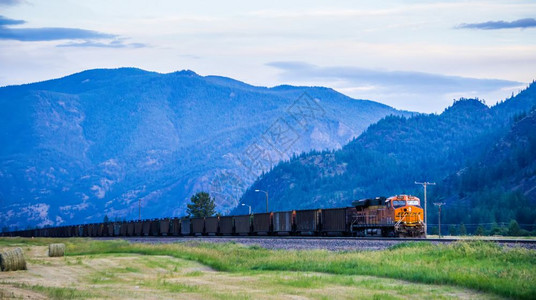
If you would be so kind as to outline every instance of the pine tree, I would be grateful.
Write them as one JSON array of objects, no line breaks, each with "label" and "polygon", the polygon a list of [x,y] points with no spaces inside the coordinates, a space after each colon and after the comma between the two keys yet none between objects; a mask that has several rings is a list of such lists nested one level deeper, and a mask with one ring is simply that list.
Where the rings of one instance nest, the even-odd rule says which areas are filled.
[{"label": "pine tree", "polygon": [[454,236],[456,236],[458,234],[457,229],[455,225],[450,225],[448,229],[449,231],[449,235]]},{"label": "pine tree", "polygon": [[520,226],[519,225],[517,221],[513,220],[512,219],[509,225],[508,231],[508,235],[513,236],[519,236],[521,232]]},{"label": "pine tree", "polygon": [[214,198],[211,198],[209,194],[205,192],[199,192],[191,197],[191,204],[187,204],[187,212],[190,216],[195,217],[208,217],[212,216],[216,213],[215,208],[215,203]]},{"label": "pine tree", "polygon": [[467,231],[465,225],[462,223],[460,226],[459,234],[462,236],[466,235],[467,233]]}]

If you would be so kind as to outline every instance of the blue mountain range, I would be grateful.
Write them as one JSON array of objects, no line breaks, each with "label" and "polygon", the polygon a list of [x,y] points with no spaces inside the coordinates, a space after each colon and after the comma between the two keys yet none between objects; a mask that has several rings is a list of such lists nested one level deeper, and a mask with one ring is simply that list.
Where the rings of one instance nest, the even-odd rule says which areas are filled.
[{"label": "blue mountain range", "polygon": [[169,217],[184,215],[187,202],[195,192],[206,191],[215,197],[218,211],[224,214],[235,208],[242,194],[256,179],[282,161],[288,160],[300,153],[313,150],[338,149],[361,134],[369,125],[389,115],[409,117],[414,114],[371,101],[353,99],[328,88],[280,86],[270,88],[254,86],[228,78],[215,76],[200,76],[190,70],[163,74],[131,68],[89,70],[58,79],[30,84],[0,87],[0,224],[5,227],[50,226],[101,221],[105,215],[112,219],[137,219],[141,207],[141,218]]}]

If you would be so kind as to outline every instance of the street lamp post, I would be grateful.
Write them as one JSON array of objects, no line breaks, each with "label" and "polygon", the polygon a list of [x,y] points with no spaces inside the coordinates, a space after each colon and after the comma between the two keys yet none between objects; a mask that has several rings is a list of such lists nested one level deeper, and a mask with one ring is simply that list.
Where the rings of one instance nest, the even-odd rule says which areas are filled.
[{"label": "street lamp post", "polygon": [[256,189],[255,192],[261,192],[265,193],[266,197],[266,210],[267,214],[269,212],[268,207],[268,192],[263,190]]},{"label": "street lamp post", "polygon": [[418,184],[423,186],[424,188],[424,217],[425,233],[425,237],[427,233],[427,186],[430,185],[436,185],[436,183],[424,182],[419,182],[415,181],[415,184]]},{"label": "street lamp post", "polygon": [[240,204],[243,206],[248,206],[249,210],[249,215],[251,215],[251,206],[246,204]]}]

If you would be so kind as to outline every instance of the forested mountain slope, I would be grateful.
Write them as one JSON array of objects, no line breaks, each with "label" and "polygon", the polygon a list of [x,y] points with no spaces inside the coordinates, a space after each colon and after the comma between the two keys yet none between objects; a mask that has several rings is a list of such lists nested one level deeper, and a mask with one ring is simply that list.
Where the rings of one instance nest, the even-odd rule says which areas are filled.
[{"label": "forested mountain slope", "polygon": [[142,207],[142,218],[148,218],[183,215],[189,196],[204,189],[214,195],[220,212],[227,212],[236,205],[240,196],[262,171],[267,171],[280,160],[304,151],[339,148],[358,135],[372,123],[390,114],[411,115],[376,102],[352,99],[328,88],[282,86],[271,88],[253,86],[228,78],[213,76],[200,76],[190,70],[164,74],[130,68],[89,70],[51,81],[0,88],[0,224],[23,227],[80,223],[103,220],[104,214],[111,218],[133,219],[138,217],[138,202]]},{"label": "forested mountain slope", "polygon": [[[490,108],[478,99],[460,99],[439,115],[418,115],[410,117],[389,116],[370,126],[364,133],[341,149],[336,151],[310,152],[281,163],[270,172],[259,178],[243,196],[241,202],[253,206],[255,211],[263,211],[263,195],[255,194],[254,189],[269,191],[271,210],[343,206],[350,205],[353,199],[409,193],[422,196],[422,187],[415,185],[415,181],[438,181],[436,200],[446,200],[447,206],[467,197],[459,195],[460,189],[454,187],[460,179],[452,178],[453,174],[472,174],[468,170],[478,169],[478,174],[487,173],[486,169],[495,164],[505,164],[497,167],[503,173],[500,180],[508,180],[506,191],[524,195],[529,200],[519,200],[534,203],[534,180],[531,168],[534,159],[528,153],[532,144],[528,132],[536,132],[534,124],[529,121],[533,113],[518,122],[523,115],[536,105],[536,84],[533,83],[521,93]],[[487,209],[481,200],[466,200],[467,205],[459,210],[457,217],[446,215],[447,221],[473,220],[484,221],[492,218],[475,219],[471,212]],[[505,218],[515,218],[525,210],[524,203],[509,198],[510,206],[515,207]],[[501,169],[505,165],[509,165],[512,160],[520,160],[523,166],[515,170],[516,175],[511,177],[509,169]],[[501,143],[511,145],[511,151],[502,151]],[[499,203],[495,196],[486,200]],[[527,222],[533,216],[520,218]],[[433,200],[435,187],[430,187]],[[480,192],[482,186],[472,186]],[[487,181],[486,184],[493,185],[495,181]],[[524,131],[523,137],[515,132]]]},{"label": "forested mountain slope", "polygon": [[[489,229],[496,227],[500,224],[506,224],[515,219],[524,228],[534,231],[536,223],[536,109],[528,113],[522,113],[515,116],[511,129],[491,147],[485,151],[481,157],[466,167],[448,177],[439,184],[432,194],[433,197],[447,203],[444,210],[447,222],[454,224],[464,223],[469,230],[474,230],[480,225]],[[433,211],[430,217],[434,218],[437,214]]]}]

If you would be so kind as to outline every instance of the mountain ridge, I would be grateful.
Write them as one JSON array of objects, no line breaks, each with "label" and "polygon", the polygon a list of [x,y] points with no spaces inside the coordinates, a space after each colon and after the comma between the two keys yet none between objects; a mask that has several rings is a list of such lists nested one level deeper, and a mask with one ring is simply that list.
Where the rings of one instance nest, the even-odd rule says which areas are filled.
[{"label": "mountain ridge", "polygon": [[[422,188],[414,184],[414,181],[434,181],[438,182],[454,173],[459,172],[468,165],[479,160],[482,155],[508,133],[512,125],[512,120],[516,115],[527,111],[536,104],[536,84],[532,83],[525,90],[491,107],[486,106],[482,100],[462,98],[439,114],[419,114],[411,117],[387,116],[376,123],[371,124],[363,133],[338,150],[332,151],[314,151],[300,155],[287,162],[282,162],[272,170],[259,179],[245,192],[240,202],[252,206],[255,211],[264,211],[259,196],[253,191],[257,189],[265,190],[270,193],[272,210],[303,209],[350,205],[351,201],[362,198],[400,194],[414,194],[422,196]],[[243,207],[238,206],[232,213],[244,213]]]},{"label": "mountain ridge", "polygon": [[[195,191],[206,190],[214,194],[222,213],[236,205],[241,193],[260,174],[269,170],[279,161],[308,150],[340,148],[372,123],[389,114],[413,115],[376,102],[353,99],[328,88],[298,87],[288,90],[254,86],[232,79],[215,76],[200,76],[189,70],[162,74],[134,68],[88,70],[56,79],[30,84],[0,88],[0,142],[7,146],[0,148],[0,196],[3,200],[1,223],[17,226],[36,225],[56,225],[100,221],[106,215],[111,218],[137,218],[138,199],[141,199],[143,217],[181,216],[190,197]],[[262,151],[269,160],[247,167],[253,151]],[[282,127],[291,141],[286,144],[274,134]]]}]

